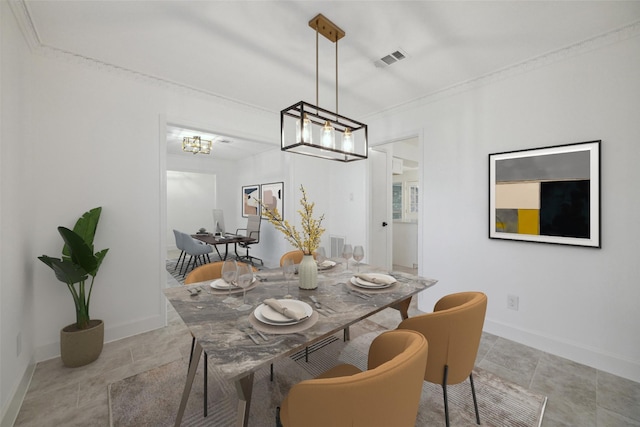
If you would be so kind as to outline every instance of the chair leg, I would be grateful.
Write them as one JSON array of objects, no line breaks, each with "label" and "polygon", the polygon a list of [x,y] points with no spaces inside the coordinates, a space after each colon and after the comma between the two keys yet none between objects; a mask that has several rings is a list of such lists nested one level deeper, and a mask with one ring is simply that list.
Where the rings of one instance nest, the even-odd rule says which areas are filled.
[{"label": "chair leg", "polygon": [[178,267],[179,264],[181,259],[186,256],[184,251],[182,251],[176,263],[176,266],[174,268],[174,273]]},{"label": "chair leg", "polygon": [[204,417],[207,417],[208,413],[207,414],[208,398],[208,359],[207,354],[208,353],[204,352]]},{"label": "chair leg", "polygon": [[469,377],[473,399],[476,417],[476,421],[479,426],[481,424],[480,420],[478,407],[475,390],[472,372]]},{"label": "chair leg", "polygon": [[442,383],[443,393],[444,403],[445,417],[446,427],[449,427],[449,420],[448,407],[447,388],[448,366],[449,365],[445,365],[444,369],[443,384]]},{"label": "chair leg", "polygon": [[273,382],[274,376],[274,371],[273,364],[274,363],[270,364],[270,381]]},{"label": "chair leg", "polygon": [[350,340],[350,331],[349,327],[345,327],[343,331],[343,341],[345,342]]}]

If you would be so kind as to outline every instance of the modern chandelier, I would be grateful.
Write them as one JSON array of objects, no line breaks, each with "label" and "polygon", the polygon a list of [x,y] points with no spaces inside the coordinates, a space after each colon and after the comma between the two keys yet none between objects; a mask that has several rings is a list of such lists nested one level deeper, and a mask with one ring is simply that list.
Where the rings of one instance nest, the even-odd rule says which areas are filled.
[{"label": "modern chandelier", "polygon": [[183,137],[182,148],[183,151],[195,154],[210,154],[212,146],[212,140],[202,140],[200,136],[194,136],[192,137]]},{"label": "modern chandelier", "polygon": [[[321,14],[319,14],[309,21],[309,26],[316,30],[316,105],[301,101],[281,111],[280,117],[281,123],[281,150],[333,160],[347,162],[368,158],[368,136],[367,125],[338,114],[338,40],[345,36],[345,32]],[[318,107],[318,53],[319,33],[335,44],[336,82],[335,105],[335,112]]]}]

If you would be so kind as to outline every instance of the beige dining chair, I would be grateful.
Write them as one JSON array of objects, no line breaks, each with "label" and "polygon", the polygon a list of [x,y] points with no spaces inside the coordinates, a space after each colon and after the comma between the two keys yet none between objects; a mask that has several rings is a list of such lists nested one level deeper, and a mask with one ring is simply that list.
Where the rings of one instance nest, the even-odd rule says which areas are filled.
[{"label": "beige dining chair", "polygon": [[[300,250],[295,250],[287,252],[281,256],[280,262],[280,266],[282,267],[286,259],[292,259],[295,265],[296,264],[300,264],[302,261],[304,254],[304,252]],[[315,260],[317,254],[313,254]]]},{"label": "beige dining chair", "polygon": [[427,358],[429,344],[424,336],[414,331],[405,330],[386,331],[374,339],[370,347],[368,357],[368,370],[362,371],[353,365],[345,364],[336,366],[314,379],[302,381],[291,388],[278,411],[276,424],[285,427],[374,427],[378,426],[411,427],[415,426],[421,394],[424,371]]},{"label": "beige dining chair", "polygon": [[[225,261],[217,261],[197,267],[188,274],[185,279],[184,282],[185,285],[204,281],[217,279],[222,277],[222,267]],[[252,270],[257,273],[258,269],[254,266],[252,266]],[[244,266],[246,263],[238,262],[238,266]]]},{"label": "beige dining chair", "polygon": [[480,342],[487,305],[487,296],[481,292],[462,292],[444,296],[435,304],[433,312],[412,317],[401,322],[397,330],[413,330],[419,332],[425,336],[429,343],[429,353],[423,380],[442,385],[446,426],[449,426],[449,418],[447,392],[447,385],[458,384],[469,378],[476,416],[476,422],[480,425],[480,420],[472,372],[475,362]]}]

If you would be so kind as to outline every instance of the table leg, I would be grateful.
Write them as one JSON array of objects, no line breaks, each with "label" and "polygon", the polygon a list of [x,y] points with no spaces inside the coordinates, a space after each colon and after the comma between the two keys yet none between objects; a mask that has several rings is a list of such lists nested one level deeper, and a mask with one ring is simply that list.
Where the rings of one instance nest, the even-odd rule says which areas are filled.
[{"label": "table leg", "polygon": [[184,389],[175,423],[175,427],[179,427],[181,424],[182,418],[184,414],[189,396],[196,373],[198,364],[203,351],[202,347],[196,339],[195,347],[192,352],[190,365],[189,368],[187,378]]},{"label": "table leg", "polygon": [[397,309],[400,313],[403,320],[407,319],[409,317],[408,315],[408,311],[411,301],[411,297],[408,298],[392,306],[392,308]]},{"label": "table leg", "polygon": [[[219,257],[219,259],[224,260],[221,255],[218,249],[216,244],[213,245]],[[225,257],[226,259],[226,255],[225,253]]]},{"label": "table leg", "polygon": [[251,399],[253,384],[254,374],[250,372],[250,374],[240,379],[235,382],[237,395],[239,400],[238,403],[238,408],[237,427],[244,427],[248,426]]}]

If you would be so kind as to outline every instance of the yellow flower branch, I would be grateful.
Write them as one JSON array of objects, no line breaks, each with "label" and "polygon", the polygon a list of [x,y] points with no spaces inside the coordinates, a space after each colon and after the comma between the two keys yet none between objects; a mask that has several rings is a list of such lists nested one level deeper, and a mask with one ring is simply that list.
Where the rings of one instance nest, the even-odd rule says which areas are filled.
[{"label": "yellow flower branch", "polygon": [[261,201],[256,199],[262,209],[262,213],[275,228],[284,234],[286,239],[290,244],[308,255],[313,254],[320,244],[320,239],[325,230],[321,225],[324,218],[324,214],[317,219],[313,218],[313,211],[315,203],[308,201],[305,188],[301,184],[300,188],[302,195],[300,202],[302,209],[297,211],[301,217],[302,232],[304,237],[304,240],[299,231],[287,221],[283,219],[277,208],[269,209]]}]

